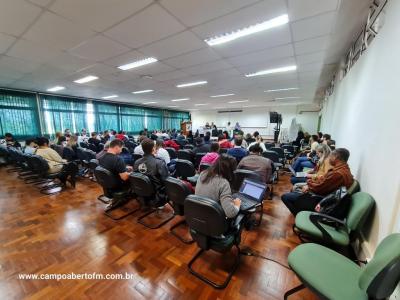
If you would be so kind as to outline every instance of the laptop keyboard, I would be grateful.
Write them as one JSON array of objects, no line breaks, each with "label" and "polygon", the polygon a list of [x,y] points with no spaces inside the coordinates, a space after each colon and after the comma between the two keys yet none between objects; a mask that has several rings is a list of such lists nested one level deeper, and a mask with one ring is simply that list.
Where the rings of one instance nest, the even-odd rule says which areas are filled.
[{"label": "laptop keyboard", "polygon": [[241,211],[245,211],[250,209],[258,205],[259,203],[253,200],[248,198],[245,196],[241,194],[235,194],[234,193],[233,198],[239,198],[241,201],[240,209]]}]

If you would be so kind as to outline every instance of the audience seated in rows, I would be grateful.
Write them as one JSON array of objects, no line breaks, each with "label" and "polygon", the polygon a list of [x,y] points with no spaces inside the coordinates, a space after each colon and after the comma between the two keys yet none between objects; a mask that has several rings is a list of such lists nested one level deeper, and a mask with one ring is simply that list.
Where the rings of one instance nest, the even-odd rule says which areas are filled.
[{"label": "audience seated in rows", "polygon": [[167,165],[169,164],[171,160],[168,151],[164,149],[164,141],[161,139],[157,139],[155,143],[155,156],[158,158],[162,159],[165,163]]},{"label": "audience seated in rows", "polygon": [[329,154],[329,162],[332,167],[328,171],[325,175],[319,177],[314,180],[310,179],[307,180],[307,185],[303,186],[301,193],[297,192],[292,192],[282,195],[282,200],[289,210],[294,215],[301,211],[314,211],[316,206],[323,197],[335,191],[343,186],[348,189],[352,185],[354,180],[348,165],[347,162],[350,155],[349,150],[342,148],[338,148]]},{"label": "audience seated in rows", "polygon": [[193,150],[194,154],[201,153],[206,153],[210,152],[211,146],[210,144],[205,144],[204,139],[201,137],[197,137],[195,141],[195,148]]},{"label": "audience seated in rows", "polygon": [[199,177],[196,185],[195,192],[196,195],[207,197],[216,201],[221,204],[223,210],[224,210],[226,217],[233,218],[238,214],[241,204],[240,199],[233,199],[230,185],[234,179],[234,173],[237,164],[234,158],[223,153],[210,168],[202,172]]},{"label": "audience seated in rows", "polygon": [[220,146],[220,148],[231,148],[233,147],[229,140],[228,141],[227,134],[222,134],[218,136],[218,142]]},{"label": "audience seated in rows", "polygon": [[217,142],[213,142],[210,147],[210,152],[209,152],[204,156],[202,158],[200,162],[200,164],[214,164],[215,162],[219,157],[219,153],[220,147],[218,143]]},{"label": "audience seated in rows", "polygon": [[250,149],[250,147],[256,144],[260,144],[259,145],[261,148],[263,152],[267,151],[267,150],[263,142],[263,140],[261,136],[261,135],[258,134],[258,132],[256,132],[257,134],[255,137],[255,141],[249,144],[248,149]]},{"label": "audience seated in rows", "polygon": [[143,155],[144,155],[144,154],[141,143],[142,143],[143,140],[147,138],[145,135],[140,135],[138,139],[139,145],[135,147],[134,152],[134,154]]},{"label": "audience seated in rows", "polygon": [[242,159],[239,163],[237,167],[239,169],[244,169],[253,171],[258,173],[264,183],[270,183],[272,172],[272,161],[269,159],[262,156],[262,149],[258,143],[256,143],[250,147],[250,154]]},{"label": "audience seated in rows", "polygon": [[29,154],[35,154],[38,146],[36,142],[36,139],[27,139],[25,142],[25,144],[24,153]]},{"label": "audience seated in rows", "polygon": [[176,151],[180,150],[180,146],[173,140],[172,139],[164,141],[165,148],[166,147],[174,148]]},{"label": "audience seated in rows", "polygon": [[242,159],[242,158],[248,155],[248,151],[247,149],[242,147],[243,139],[242,137],[238,135],[238,136],[235,137],[234,142],[234,147],[228,150],[227,153],[227,154],[233,156],[239,163]]},{"label": "audience seated in rows", "polygon": [[56,173],[60,172],[66,160],[62,159],[62,158],[56,151],[49,147],[49,141],[46,137],[41,137],[37,139],[38,149],[37,149],[35,154],[44,158],[47,162],[49,166],[49,168],[48,172],[51,173]]}]

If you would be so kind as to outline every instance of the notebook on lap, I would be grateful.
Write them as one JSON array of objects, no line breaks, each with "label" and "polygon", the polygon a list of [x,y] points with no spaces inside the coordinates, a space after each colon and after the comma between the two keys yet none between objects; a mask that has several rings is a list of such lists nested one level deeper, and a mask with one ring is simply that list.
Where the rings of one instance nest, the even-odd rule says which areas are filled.
[{"label": "notebook on lap", "polygon": [[245,179],[242,184],[240,189],[238,193],[232,194],[233,198],[239,198],[241,201],[240,211],[246,211],[255,207],[262,203],[267,187],[265,184]]}]

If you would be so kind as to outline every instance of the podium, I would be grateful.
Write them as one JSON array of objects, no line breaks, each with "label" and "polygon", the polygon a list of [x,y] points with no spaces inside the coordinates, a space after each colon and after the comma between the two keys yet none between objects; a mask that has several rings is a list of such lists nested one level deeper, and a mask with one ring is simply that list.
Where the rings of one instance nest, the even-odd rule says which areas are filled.
[{"label": "podium", "polygon": [[181,131],[183,131],[183,134],[186,135],[192,130],[192,122],[190,121],[183,121],[185,122],[181,122]]}]

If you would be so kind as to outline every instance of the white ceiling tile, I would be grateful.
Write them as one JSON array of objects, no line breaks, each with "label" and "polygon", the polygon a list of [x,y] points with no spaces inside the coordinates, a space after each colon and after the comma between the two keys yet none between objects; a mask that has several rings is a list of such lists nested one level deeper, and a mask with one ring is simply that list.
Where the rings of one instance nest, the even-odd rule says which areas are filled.
[{"label": "white ceiling tile", "polygon": [[102,61],[129,51],[130,49],[116,42],[115,42],[108,38],[100,35],[97,35],[89,40],[82,43],[76,47],[68,51],[72,54],[82,58],[98,61]]},{"label": "white ceiling tile", "polygon": [[119,22],[137,12],[150,4],[152,0],[105,0],[57,0],[49,9],[69,19],[84,25],[96,31],[100,32]]},{"label": "white ceiling tile", "polygon": [[28,0],[28,1],[43,7],[45,7],[53,1],[54,0]]},{"label": "white ceiling tile", "polygon": [[213,50],[209,47],[206,48],[194,51],[190,53],[189,53],[165,60],[165,63],[169,65],[173,66],[177,68],[182,68],[204,63],[221,59],[221,57]]},{"label": "white ceiling tile", "polygon": [[40,66],[40,64],[32,62],[28,62],[17,58],[6,56],[1,56],[0,59],[0,65],[1,75],[7,77],[16,79],[21,78],[24,74],[32,72]]},{"label": "white ceiling tile", "polygon": [[109,80],[120,83],[126,82],[135,78],[139,78],[140,76],[140,75],[135,73],[129,72],[119,72],[115,73],[109,74],[102,76],[102,77],[108,80]]},{"label": "white ceiling tile", "polygon": [[321,52],[316,52],[302,55],[296,56],[296,60],[299,65],[306,64],[314,62],[323,62],[325,56],[325,52],[323,51],[319,51]]},{"label": "white ceiling tile", "polygon": [[174,34],[184,30],[184,26],[182,25],[168,13],[158,5],[154,4],[143,11],[126,20],[105,32],[106,35],[116,40],[133,48],[137,48]]},{"label": "white ceiling tile", "polygon": [[308,53],[320,51],[328,49],[327,48],[329,43],[330,37],[329,35],[325,35],[320,37],[309,39],[294,43],[294,46],[296,55],[306,54]]},{"label": "white ceiling tile", "polygon": [[40,18],[23,36],[25,39],[46,45],[63,50],[71,48],[77,45],[96,33],[84,27],[49,12],[45,12]]},{"label": "white ceiling tile", "polygon": [[93,64],[93,61],[91,61],[74,56],[68,53],[63,52],[58,55],[47,61],[47,64],[51,65],[70,72],[74,72],[86,67],[87,67]]},{"label": "white ceiling tile", "polygon": [[68,74],[66,71],[52,66],[46,65],[42,65],[31,73],[24,76],[24,77],[20,79],[24,81],[37,82],[41,82],[39,83],[45,82],[49,80],[57,80],[63,78],[65,78]]},{"label": "white ceiling tile", "polygon": [[143,75],[149,75],[154,76],[161,73],[168,72],[175,70],[174,68],[160,62],[156,62],[151,64],[145,65],[141,67],[132,69],[127,71],[122,71],[125,72],[130,72]]},{"label": "white ceiling tile", "polygon": [[294,56],[293,48],[292,44],[287,44],[287,45],[271,48],[238,56],[232,57],[227,59],[232,65],[236,66],[240,66],[260,63],[261,64],[264,62],[278,59],[288,57]]},{"label": "white ceiling tile", "polygon": [[0,30],[4,33],[10,34],[16,36],[18,36],[22,34],[41,12],[41,9],[34,5],[25,1],[21,0],[14,0],[10,1],[4,0],[6,1],[0,1]]},{"label": "white ceiling tile", "polygon": [[321,15],[320,15],[291,23],[291,26],[293,34],[294,41],[299,41],[308,39],[328,34],[330,34],[334,26],[336,19],[336,12],[331,12]]},{"label": "white ceiling tile", "polygon": [[290,21],[294,22],[293,21],[310,17],[319,14],[331,11],[337,10],[339,5],[338,6],[339,0],[288,0],[289,17]]},{"label": "white ceiling tile", "polygon": [[61,54],[61,51],[53,49],[48,46],[42,45],[21,39],[19,39],[11,48],[7,53],[7,55],[23,59],[29,61],[43,63],[48,61]]},{"label": "white ceiling tile", "polygon": [[292,41],[291,36],[289,25],[284,25],[269,31],[262,32],[248,36],[242,38],[231,42],[214,46],[213,49],[223,57],[230,57],[251,52],[257,51],[282,45],[288,44]]},{"label": "white ceiling tile", "polygon": [[311,71],[321,71],[323,67],[323,62],[321,59],[321,61],[309,63],[303,64],[298,64],[298,68],[297,70],[299,73]]},{"label": "white ceiling tile", "polygon": [[219,1],[211,0],[191,1],[173,0],[162,0],[161,5],[178,18],[187,26],[194,26],[224,15],[256,2],[258,0],[217,0]]},{"label": "white ceiling tile", "polygon": [[140,48],[139,51],[143,53],[147,56],[151,56],[155,57],[159,59],[164,59],[175,56],[195,50],[206,47],[208,45],[203,41],[201,40],[188,30],[168,38],[151,44],[143,48]]},{"label": "white ceiling tile", "polygon": [[154,76],[154,79],[161,82],[164,81],[168,81],[170,80],[184,78],[188,76],[188,74],[178,70],[175,71],[162,73]]},{"label": "white ceiling tile", "polygon": [[113,67],[99,63],[84,67],[78,70],[77,73],[88,73],[99,77],[105,75],[111,74],[119,72],[119,70]]},{"label": "white ceiling tile", "polygon": [[193,75],[199,75],[208,73],[220,70],[233,68],[232,67],[229,63],[228,63],[223,60],[219,60],[221,61],[216,61],[199,65],[186,68],[182,70],[184,72]]},{"label": "white ceiling tile", "polygon": [[[222,17],[201,25],[194,27],[192,30],[198,34],[204,39],[230,32],[262,22],[273,18],[283,14],[287,13],[285,1],[281,0],[266,0],[228,15]],[[274,30],[276,28],[270,30],[268,31]]]},{"label": "white ceiling tile", "polygon": [[16,38],[12,37],[12,36],[0,33],[0,54],[4,53],[11,45],[14,41],[15,43]]},{"label": "white ceiling tile", "polygon": [[[269,61],[267,61],[261,64],[244,65],[237,68],[242,74],[252,73],[257,72],[263,70],[282,67],[286,66],[295,65],[296,65],[296,61],[294,57],[287,57],[285,58],[277,59]],[[270,74],[266,75],[266,77],[270,77],[278,74],[280,73],[276,73],[274,74]],[[295,71],[293,72],[289,72],[292,73],[296,73]]]},{"label": "white ceiling tile", "polygon": [[133,50],[133,51],[128,52],[115,57],[109,59],[104,61],[105,64],[116,67],[133,62],[139,60],[144,59],[145,57],[145,55],[137,51]]},{"label": "white ceiling tile", "polygon": [[7,86],[11,85],[12,83],[16,81],[16,79],[14,78],[7,77],[3,75],[0,75],[0,86],[4,87]]}]

